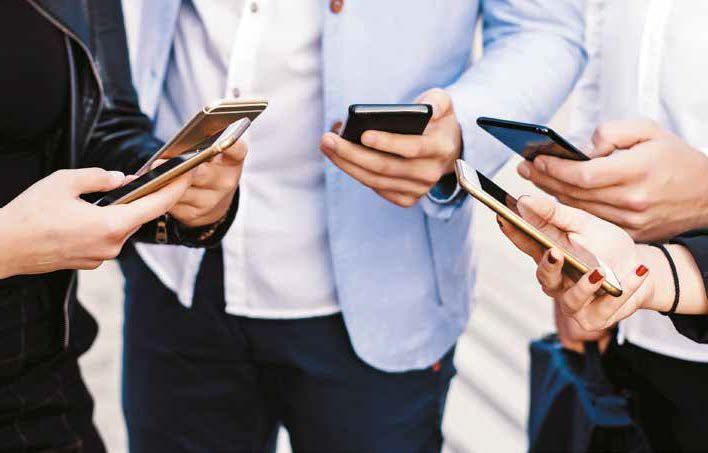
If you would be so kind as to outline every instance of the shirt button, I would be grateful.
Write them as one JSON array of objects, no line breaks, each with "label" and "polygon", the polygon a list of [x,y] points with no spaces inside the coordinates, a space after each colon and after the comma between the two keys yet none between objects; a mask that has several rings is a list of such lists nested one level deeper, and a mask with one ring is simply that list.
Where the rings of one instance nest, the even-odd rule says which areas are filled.
[{"label": "shirt button", "polygon": [[233,98],[237,98],[240,97],[241,94],[239,89],[237,88],[233,88],[231,91],[232,96]]},{"label": "shirt button", "polygon": [[344,0],[331,0],[330,3],[330,8],[331,12],[335,14],[338,14],[342,11],[344,3]]},{"label": "shirt button", "polygon": [[253,13],[257,13],[259,8],[258,9],[258,5],[256,2],[252,2],[250,5],[250,11]]},{"label": "shirt button", "polygon": [[340,121],[336,121],[331,125],[330,132],[331,132],[338,135],[340,132],[343,125],[344,124]]}]

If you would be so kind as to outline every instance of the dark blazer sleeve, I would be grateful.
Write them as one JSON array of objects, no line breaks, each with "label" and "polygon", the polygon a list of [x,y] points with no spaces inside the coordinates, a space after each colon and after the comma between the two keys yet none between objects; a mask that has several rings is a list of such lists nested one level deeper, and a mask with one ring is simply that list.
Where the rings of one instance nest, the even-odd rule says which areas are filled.
[{"label": "dark blazer sleeve", "polygon": [[[81,166],[97,166],[102,168],[122,171],[132,175],[164,144],[153,135],[153,123],[140,109],[137,94],[133,86],[121,5],[119,0],[107,0],[99,2],[88,2],[92,42],[90,46],[99,69],[104,93],[102,109],[88,141]],[[236,196],[228,214],[217,226],[211,229],[211,234],[205,235],[202,228],[192,231],[168,215],[144,225],[132,239],[144,242],[158,242],[185,245],[195,247],[206,247],[218,245],[233,221],[238,207],[238,196]]]},{"label": "dark blazer sleeve", "polygon": [[[673,243],[682,245],[688,249],[694,258],[702,275],[706,290],[708,290],[708,230],[699,230],[694,232],[686,234],[671,241]],[[671,320],[678,331],[683,335],[699,343],[708,343],[708,316],[703,316],[681,315],[670,315]]]}]

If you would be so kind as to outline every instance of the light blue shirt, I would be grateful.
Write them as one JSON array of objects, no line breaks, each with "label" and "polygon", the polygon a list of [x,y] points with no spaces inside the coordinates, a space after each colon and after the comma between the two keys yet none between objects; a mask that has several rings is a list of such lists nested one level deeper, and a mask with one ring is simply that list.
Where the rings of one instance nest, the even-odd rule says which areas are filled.
[{"label": "light blue shirt", "polygon": [[[578,0],[348,0],[340,14],[331,13],[326,1],[322,43],[324,107],[321,132],[345,117],[349,104],[409,102],[431,87],[443,87],[450,91],[462,129],[466,162],[490,176],[509,158],[506,150],[475,126],[477,116],[494,116],[537,123],[547,122],[573,87],[586,59],[582,46],[584,1]],[[426,198],[410,209],[397,208],[326,161],[325,165],[327,225],[338,300],[355,351],[366,363],[386,371],[402,371],[429,367],[454,344],[467,322],[473,295],[475,269],[472,238],[472,204],[467,196],[441,204]],[[124,0],[127,18],[137,19],[129,25],[134,77],[144,112],[154,117],[163,89],[180,0]],[[473,36],[481,15],[483,25],[484,55],[474,66],[471,62]]]}]

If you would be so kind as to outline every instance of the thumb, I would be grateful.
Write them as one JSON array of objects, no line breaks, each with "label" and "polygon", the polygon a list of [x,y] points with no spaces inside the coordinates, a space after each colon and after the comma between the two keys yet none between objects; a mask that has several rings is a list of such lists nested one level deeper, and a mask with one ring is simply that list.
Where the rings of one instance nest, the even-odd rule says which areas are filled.
[{"label": "thumb", "polygon": [[437,120],[449,113],[453,108],[451,97],[446,91],[440,88],[434,88],[427,91],[422,94],[416,99],[415,103],[430,104],[432,107],[433,112],[431,120]]},{"label": "thumb", "polygon": [[590,214],[578,209],[563,205],[547,198],[524,196],[519,198],[517,206],[523,218],[539,229],[545,229],[546,226],[551,225],[565,232],[573,232],[580,233],[591,222],[593,218]]},{"label": "thumb", "polygon": [[109,171],[99,168],[82,168],[84,169],[67,170],[63,170],[56,173],[56,177],[60,178],[64,181],[67,188],[76,196],[89,193],[98,192],[106,192],[121,187],[126,181],[126,177],[122,172],[116,171]]},{"label": "thumb", "polygon": [[597,127],[592,136],[592,142],[594,146],[593,157],[600,156],[606,156],[618,149],[628,149],[642,142],[654,139],[662,138],[671,134],[655,122],[649,119],[631,119],[629,120],[619,120],[606,122]]},{"label": "thumb", "polygon": [[116,211],[116,218],[120,218],[124,223],[124,227],[128,229],[136,227],[153,220],[171,209],[180,199],[186,190],[190,187],[192,175],[189,172],[177,178],[169,184],[153,193],[127,204],[110,206],[101,208],[102,209],[110,209]]}]

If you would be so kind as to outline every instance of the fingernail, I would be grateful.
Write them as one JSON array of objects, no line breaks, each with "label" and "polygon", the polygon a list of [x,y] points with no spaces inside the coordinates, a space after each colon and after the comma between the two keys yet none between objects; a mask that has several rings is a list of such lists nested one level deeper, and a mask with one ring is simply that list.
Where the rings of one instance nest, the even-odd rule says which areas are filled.
[{"label": "fingernail", "polygon": [[111,178],[117,182],[121,182],[125,180],[125,174],[119,171],[109,171]]},{"label": "fingernail", "polygon": [[379,135],[374,132],[370,131],[366,131],[362,136],[361,140],[363,145],[370,147],[374,147],[376,143],[378,140],[378,136]]},{"label": "fingernail", "polygon": [[558,261],[553,255],[550,251],[547,258],[549,263],[553,265],[557,263]]},{"label": "fingernail", "polygon": [[599,282],[599,281],[603,279],[603,275],[597,269],[593,271],[593,272],[589,277],[589,281],[591,284],[595,284]]},{"label": "fingernail", "polygon": [[546,164],[545,159],[544,159],[540,157],[534,160],[534,166],[540,171],[545,173],[546,171]]},{"label": "fingernail", "polygon": [[646,266],[642,265],[640,265],[636,270],[636,275],[640,277],[644,276],[649,270]]},{"label": "fingernail", "polygon": [[530,177],[531,172],[528,166],[529,166],[528,162],[523,161],[525,162],[521,162],[517,168],[518,173],[524,178],[527,179]]},{"label": "fingernail", "polygon": [[325,135],[322,139],[321,141],[321,145],[324,150],[330,152],[334,151],[336,147],[336,143],[334,139],[330,136],[329,135]]}]

